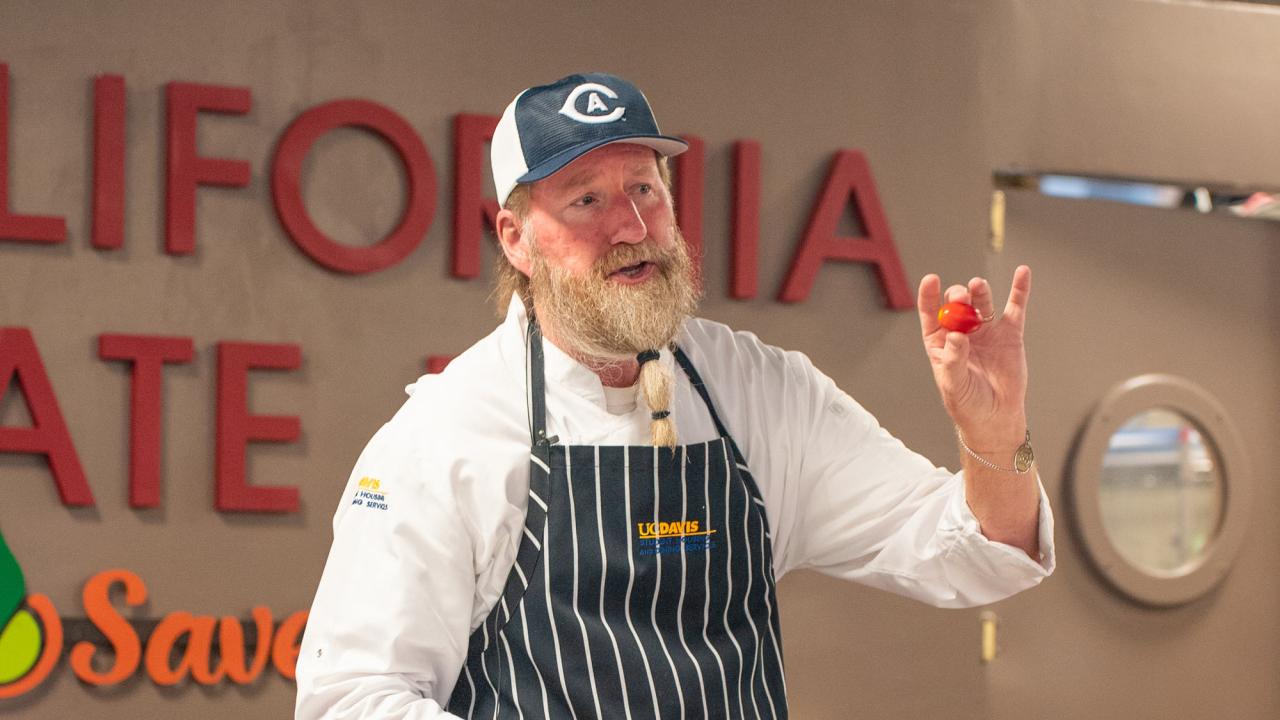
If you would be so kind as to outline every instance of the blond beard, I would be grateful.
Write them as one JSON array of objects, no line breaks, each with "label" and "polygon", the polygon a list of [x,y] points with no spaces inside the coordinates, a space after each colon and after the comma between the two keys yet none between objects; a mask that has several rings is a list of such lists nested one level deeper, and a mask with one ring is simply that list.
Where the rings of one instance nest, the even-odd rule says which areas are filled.
[{"label": "blond beard", "polygon": [[[531,244],[531,265],[530,290],[540,320],[554,331],[555,338],[564,350],[579,359],[618,360],[628,359],[645,350],[665,347],[673,340],[683,321],[692,315],[697,306],[697,292],[690,259],[682,235],[674,229],[674,242],[662,249],[651,237],[633,245],[621,243],[583,274],[574,274],[563,268],[550,266],[538,249],[535,238]],[[643,261],[651,262],[656,266],[650,279],[638,285],[626,285],[607,278],[612,272]]]}]

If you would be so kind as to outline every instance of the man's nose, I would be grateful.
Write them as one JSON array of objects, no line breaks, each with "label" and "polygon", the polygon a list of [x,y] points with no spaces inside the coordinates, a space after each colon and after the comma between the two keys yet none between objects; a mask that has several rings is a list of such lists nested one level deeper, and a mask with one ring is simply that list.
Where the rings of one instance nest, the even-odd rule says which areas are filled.
[{"label": "man's nose", "polygon": [[628,196],[623,196],[620,200],[613,204],[611,220],[613,225],[610,240],[611,244],[617,244],[621,243],[634,244],[643,241],[647,236],[647,227],[640,213],[633,200]]}]

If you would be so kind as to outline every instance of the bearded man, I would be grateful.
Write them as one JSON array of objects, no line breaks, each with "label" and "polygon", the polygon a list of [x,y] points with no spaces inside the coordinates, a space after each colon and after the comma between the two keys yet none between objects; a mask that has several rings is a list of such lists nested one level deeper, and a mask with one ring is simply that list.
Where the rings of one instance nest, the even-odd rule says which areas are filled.
[{"label": "bearded man", "polygon": [[[1026,369],[1022,338],[1031,275],[1019,267],[1004,311],[970,336],[941,329],[935,317],[943,297],[937,275],[922,280],[919,301],[924,342],[944,404],[957,425],[963,470],[955,475],[905,448],[803,355],[769,346],[751,334],[693,317],[697,286],[674,216],[665,162],[686,144],[661,134],[642,92],[620,77],[598,73],[572,76],[521,92],[502,115],[491,146],[499,204],[496,231],[503,252],[497,297],[507,305],[505,322],[437,375],[418,379],[401,411],[373,437],[357,464],[335,517],[333,543],[297,663],[297,718],[696,718],[787,717],[787,705],[775,581],[790,569],[807,567],[949,608],[989,603],[1039,583],[1053,569],[1052,516],[1032,465],[1025,412]],[[991,287],[976,279],[944,294],[993,315]]]}]

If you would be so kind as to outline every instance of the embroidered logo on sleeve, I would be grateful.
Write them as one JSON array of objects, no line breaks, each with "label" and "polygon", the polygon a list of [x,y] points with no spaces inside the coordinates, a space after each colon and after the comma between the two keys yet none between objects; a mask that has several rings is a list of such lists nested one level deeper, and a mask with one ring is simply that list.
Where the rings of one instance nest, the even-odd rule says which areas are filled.
[{"label": "embroidered logo on sleeve", "polygon": [[668,522],[636,522],[639,555],[650,555],[685,552],[704,552],[711,549],[714,545],[713,535],[717,530],[702,528],[700,520],[687,520]]},{"label": "embroidered logo on sleeve", "polygon": [[361,477],[358,483],[358,488],[353,497],[351,504],[384,511],[388,510],[387,493],[379,479],[367,477]]}]

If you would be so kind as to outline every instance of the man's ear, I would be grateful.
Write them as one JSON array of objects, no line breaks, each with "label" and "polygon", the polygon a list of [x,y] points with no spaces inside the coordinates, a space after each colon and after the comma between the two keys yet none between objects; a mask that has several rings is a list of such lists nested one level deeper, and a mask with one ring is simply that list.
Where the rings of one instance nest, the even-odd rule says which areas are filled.
[{"label": "man's ear", "polygon": [[509,263],[519,271],[527,276],[531,275],[530,251],[527,240],[523,232],[523,224],[519,222],[514,212],[505,208],[500,210],[495,219],[495,231],[501,248]]}]

